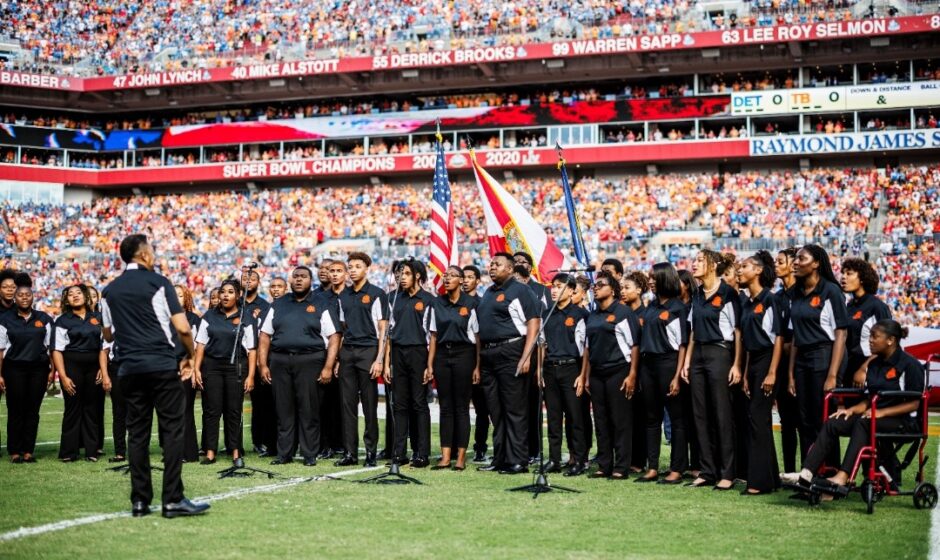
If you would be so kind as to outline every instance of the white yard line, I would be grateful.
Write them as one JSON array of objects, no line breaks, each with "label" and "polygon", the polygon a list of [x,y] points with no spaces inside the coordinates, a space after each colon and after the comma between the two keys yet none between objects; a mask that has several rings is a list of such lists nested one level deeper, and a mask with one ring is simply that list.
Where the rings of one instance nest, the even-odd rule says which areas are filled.
[{"label": "white yard line", "polygon": [[[316,482],[379,470],[379,467],[371,467],[339,472],[334,474],[300,478],[294,478],[276,483],[239,489],[194,499],[198,502],[214,502],[253,494],[274,492],[286,488],[309,482]],[[37,536],[67,529],[132,516],[129,511],[93,515],[50,523],[32,527],[26,527],[0,534],[0,542],[6,542],[32,536]],[[152,506],[151,510],[156,514],[160,512],[160,506]]]},{"label": "white yard line", "polygon": [[[932,559],[936,559],[940,558],[940,504],[931,511],[930,549],[928,558]],[[940,464],[936,469],[935,482],[936,486],[940,489]],[[940,457],[940,443],[938,443],[938,448],[936,457]]]}]

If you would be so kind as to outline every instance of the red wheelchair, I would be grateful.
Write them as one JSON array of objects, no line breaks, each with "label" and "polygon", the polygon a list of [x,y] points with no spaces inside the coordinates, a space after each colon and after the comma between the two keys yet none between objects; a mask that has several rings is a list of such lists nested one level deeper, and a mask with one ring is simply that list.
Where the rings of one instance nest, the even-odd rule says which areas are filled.
[{"label": "red wheelchair", "polygon": [[[823,493],[843,498],[849,492],[858,490],[867,507],[867,513],[872,514],[876,503],[886,496],[911,496],[916,509],[933,509],[938,503],[938,492],[935,485],[925,480],[925,466],[929,458],[925,453],[928,440],[928,403],[930,386],[923,393],[908,391],[884,391],[871,397],[870,440],[861,450],[854,463],[847,486],[837,490],[823,478],[817,478],[808,486],[797,486],[792,488],[807,494],[809,503],[816,506],[820,503]],[[918,401],[917,420],[919,431],[902,433],[888,432],[879,432],[876,416],[879,400],[888,399]],[[867,393],[860,389],[836,389],[827,393],[824,404],[824,417],[829,418],[830,409],[849,400],[857,401],[861,398],[867,398]],[[905,491],[900,488],[900,474],[916,460],[917,466],[913,490]],[[859,484],[855,483],[861,470],[865,479]],[[907,451],[903,459],[899,459],[905,447]]]}]

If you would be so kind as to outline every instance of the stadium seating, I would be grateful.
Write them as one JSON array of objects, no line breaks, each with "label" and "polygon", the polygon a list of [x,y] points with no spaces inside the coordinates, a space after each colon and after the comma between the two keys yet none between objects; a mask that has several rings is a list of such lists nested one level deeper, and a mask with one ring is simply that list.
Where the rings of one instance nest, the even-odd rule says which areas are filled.
[{"label": "stadium seating", "polygon": [[[665,229],[710,228],[722,247],[724,239],[765,239],[778,248],[824,239],[835,255],[864,252],[863,240],[879,210],[882,193],[887,201],[884,252],[879,263],[886,298],[895,311],[917,324],[940,325],[936,308],[940,290],[940,221],[937,201],[940,167],[902,167],[883,176],[872,169],[816,169],[799,172],[646,175],[614,178],[583,178],[575,183],[585,241],[594,254],[615,254],[633,267],[648,268],[650,256],[638,241]],[[50,305],[60,282],[77,278],[97,283],[118,271],[115,243],[127,233],[142,231],[157,241],[165,272],[198,291],[223,279],[241,259],[257,260],[278,271],[307,259],[311,249],[326,240],[344,238],[373,238],[386,256],[396,246],[421,254],[428,242],[430,188],[425,184],[352,188],[262,190],[252,193],[219,192],[123,198],[103,197],[85,206],[27,206],[3,211],[6,253],[28,253],[32,265],[46,273],[38,288],[42,300]],[[505,181],[504,186],[540,220],[564,248],[571,244],[562,191],[556,177]],[[455,181],[452,187],[463,261],[484,261],[486,234],[475,184]],[[687,267],[690,251],[676,248],[668,255],[679,264]],[[75,256],[69,252],[89,247],[94,258]]]},{"label": "stadium seating", "polygon": [[207,0],[188,2],[165,0],[118,1],[22,0],[3,4],[0,13],[3,28],[29,52],[31,60],[16,62],[17,70],[82,75],[106,75],[199,67],[212,68],[274,60],[412,52],[495,45],[521,45],[527,42],[574,38],[596,38],[844,20],[856,17],[852,10],[855,0],[832,2],[762,0],[749,3],[749,12],[714,15],[698,8],[696,0],[580,0],[573,2],[526,0],[507,3],[491,0],[368,2],[293,0]]}]

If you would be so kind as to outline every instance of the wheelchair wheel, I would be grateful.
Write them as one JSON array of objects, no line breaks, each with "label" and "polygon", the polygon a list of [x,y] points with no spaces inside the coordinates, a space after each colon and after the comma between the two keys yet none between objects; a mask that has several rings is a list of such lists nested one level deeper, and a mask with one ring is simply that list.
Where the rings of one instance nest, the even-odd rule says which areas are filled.
[{"label": "wheelchair wheel", "polygon": [[862,485],[861,491],[862,497],[865,502],[867,507],[866,509],[868,514],[873,514],[874,510],[874,506],[877,500],[877,492],[876,492],[873,484],[867,482]]},{"label": "wheelchair wheel", "polygon": [[937,505],[938,499],[938,490],[933,484],[926,482],[922,482],[916,486],[913,495],[913,500],[915,508],[920,509],[932,509]]}]

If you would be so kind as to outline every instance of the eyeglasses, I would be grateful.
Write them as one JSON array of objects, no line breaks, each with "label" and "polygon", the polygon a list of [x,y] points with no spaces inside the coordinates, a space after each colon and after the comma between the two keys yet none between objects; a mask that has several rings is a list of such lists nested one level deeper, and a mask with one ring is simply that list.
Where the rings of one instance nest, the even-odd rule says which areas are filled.
[{"label": "eyeglasses", "polygon": [[442,276],[445,278],[453,278],[462,279],[463,277],[464,276],[454,273],[446,273]]}]

